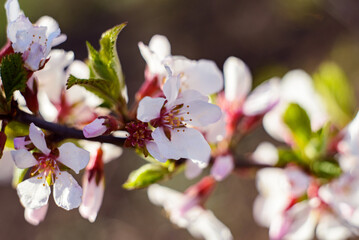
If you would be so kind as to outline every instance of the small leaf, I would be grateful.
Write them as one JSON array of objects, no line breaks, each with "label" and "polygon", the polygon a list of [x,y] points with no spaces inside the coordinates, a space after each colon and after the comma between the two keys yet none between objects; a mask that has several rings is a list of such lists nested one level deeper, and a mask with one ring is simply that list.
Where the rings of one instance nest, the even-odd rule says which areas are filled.
[{"label": "small leaf", "polygon": [[88,63],[90,70],[92,78],[97,78],[104,79],[108,80],[107,84],[109,86],[107,90],[109,90],[108,94],[113,98],[119,100],[123,104],[125,104],[127,100],[127,91],[125,83],[119,58],[117,52],[116,43],[118,35],[121,31],[126,25],[124,22],[123,24],[116,26],[102,34],[100,41],[100,50],[98,51],[89,43],[87,41],[87,46],[89,55],[89,59]]},{"label": "small leaf", "polygon": [[25,124],[18,122],[14,121],[10,121],[6,126],[5,131],[6,137],[7,135],[6,147],[10,148],[14,148],[13,139],[16,137],[29,135],[29,126]]},{"label": "small leaf", "polygon": [[132,171],[127,180],[123,185],[124,188],[130,190],[146,187],[163,179],[169,174],[168,168],[165,167],[159,164],[154,164],[150,163],[142,166],[139,169]]},{"label": "small leaf", "polygon": [[15,166],[13,175],[12,184],[13,188],[16,188],[18,184],[22,182],[28,170],[28,168],[24,169],[21,169],[16,167]]},{"label": "small leaf", "polygon": [[77,85],[81,86],[85,88],[96,95],[100,98],[104,100],[106,105],[110,105],[111,106],[115,104],[116,104],[116,99],[114,99],[108,94],[110,86],[109,85],[111,84],[108,84],[108,80],[102,79],[79,79],[72,75],[69,76],[67,83],[67,89],[70,89],[72,86]]},{"label": "small leaf", "polygon": [[347,77],[341,68],[336,64],[332,62],[326,62],[321,65],[317,71],[313,76],[315,86],[318,91],[326,104],[327,110],[334,122],[341,127],[343,127],[350,122],[355,112],[356,103],[353,89],[350,85],[348,81]]},{"label": "small leaf", "polygon": [[278,148],[278,161],[275,166],[278,167],[284,167],[288,164],[292,163],[296,163],[298,165],[303,166],[307,166],[307,162],[306,160],[301,158],[296,152],[291,149],[286,149]]},{"label": "small leaf", "polygon": [[342,172],[341,168],[340,167],[337,162],[333,161],[327,161],[329,160],[322,161],[316,160],[318,161],[313,161],[311,165],[311,170],[313,174],[319,177],[329,179],[336,178],[340,176]]},{"label": "small leaf", "polygon": [[8,101],[10,101],[13,95],[13,92],[17,90],[23,91],[24,90],[26,86],[27,76],[27,72],[24,66],[24,63],[22,57],[20,53],[13,53],[15,54],[10,54],[6,56],[2,59],[1,66],[1,77],[4,88],[6,99]]},{"label": "small leaf", "polygon": [[283,115],[283,119],[285,124],[288,126],[291,131],[295,141],[297,145],[300,149],[304,149],[307,143],[310,141],[312,133],[310,120],[305,110],[302,108],[297,104],[291,103],[288,107]]}]

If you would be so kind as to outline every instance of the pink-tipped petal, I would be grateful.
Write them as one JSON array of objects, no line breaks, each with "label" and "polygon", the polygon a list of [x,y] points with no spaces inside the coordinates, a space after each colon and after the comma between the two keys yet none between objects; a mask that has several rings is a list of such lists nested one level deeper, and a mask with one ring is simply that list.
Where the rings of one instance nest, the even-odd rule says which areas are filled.
[{"label": "pink-tipped petal", "polygon": [[35,209],[25,208],[24,215],[26,221],[31,224],[36,226],[45,219],[47,212],[48,208],[48,204],[44,205],[44,206],[37,209]]}]

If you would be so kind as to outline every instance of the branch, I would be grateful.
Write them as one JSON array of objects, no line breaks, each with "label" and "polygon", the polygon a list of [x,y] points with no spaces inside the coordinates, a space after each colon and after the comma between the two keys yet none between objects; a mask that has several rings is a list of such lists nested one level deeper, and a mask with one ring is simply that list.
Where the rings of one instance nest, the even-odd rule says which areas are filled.
[{"label": "branch", "polygon": [[[108,143],[113,144],[119,146],[123,146],[124,142],[125,142],[126,138],[115,137],[110,135],[106,136],[102,136],[91,138],[85,138],[81,130],[66,126],[46,121],[35,116],[22,111],[18,109],[16,114],[13,120],[18,121],[22,123],[28,124],[33,123],[37,126],[43,129],[53,132],[59,140],[66,139],[66,138],[79,139],[104,143]],[[2,117],[0,114],[0,118],[3,119]]]},{"label": "branch", "polygon": [[240,156],[236,156],[234,159],[235,169],[251,168],[260,169],[270,167],[275,167],[273,166],[268,164],[258,163],[254,161],[249,157]]}]

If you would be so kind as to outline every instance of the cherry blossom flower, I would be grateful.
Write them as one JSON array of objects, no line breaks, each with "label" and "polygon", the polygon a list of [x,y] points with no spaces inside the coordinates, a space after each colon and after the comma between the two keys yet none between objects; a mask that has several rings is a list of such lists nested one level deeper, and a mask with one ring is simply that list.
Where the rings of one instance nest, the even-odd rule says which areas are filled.
[{"label": "cherry blossom flower", "polygon": [[229,137],[233,134],[237,127],[239,120],[245,115],[246,124],[242,126],[244,131],[250,128],[256,122],[261,119],[261,116],[274,107],[278,103],[279,97],[279,80],[276,78],[269,79],[260,85],[250,94],[252,83],[252,77],[249,69],[245,63],[238,58],[232,56],[226,60],[223,67],[225,84],[224,94],[219,95],[218,103],[226,114],[225,116],[227,133],[226,133]]},{"label": "cherry blossom flower", "polygon": [[158,92],[166,79],[167,71],[166,73],[165,65],[170,67],[174,75],[180,75],[180,88],[183,90],[195,90],[204,95],[208,95],[219,92],[223,87],[223,78],[221,72],[213,61],[204,59],[201,59],[197,61],[188,59],[182,56],[171,56],[171,49],[169,41],[165,36],[155,35],[150,41],[149,46],[144,45],[141,41],[139,44],[139,48],[141,53],[147,64],[147,69],[145,73],[145,78],[146,80],[143,86],[138,93],[138,98],[141,99],[145,96],[153,96],[154,92]]},{"label": "cherry blossom flower", "polygon": [[263,125],[268,134],[270,134],[274,139],[292,144],[292,137],[290,132],[282,120],[282,116],[289,103],[297,103],[307,112],[310,119],[313,131],[317,130],[328,120],[328,116],[325,110],[325,107],[321,100],[319,95],[315,91],[312,79],[307,73],[302,70],[292,70],[283,77],[280,83],[280,102],[270,111],[263,117]]},{"label": "cherry blossom flower", "polygon": [[[201,201],[198,194],[199,192],[198,185],[182,194],[174,190],[155,184],[148,187],[148,195],[151,202],[164,208],[169,215],[171,222],[182,228],[186,228],[195,238],[203,238],[207,240],[217,240],[234,239],[230,231],[223,223],[218,220],[210,210],[205,210],[199,204]],[[209,178],[205,178],[205,182],[207,182]]]},{"label": "cherry blossom flower", "polygon": [[164,163],[168,159],[174,159],[187,158],[199,163],[207,164],[210,156],[210,148],[203,136],[197,129],[187,127],[190,125],[196,127],[204,126],[218,121],[221,115],[221,111],[218,106],[208,103],[208,98],[193,90],[180,91],[179,76],[173,76],[168,68],[168,79],[163,88],[163,92],[166,98],[156,98],[146,97],[141,100],[137,112],[137,118],[143,122],[149,122],[156,128],[151,135],[153,140],[146,143],[146,147],[150,154],[158,160]]},{"label": "cherry blossom flower", "polygon": [[46,16],[39,19],[35,25],[33,25],[20,9],[19,4],[17,0],[7,0],[5,7],[8,21],[7,32],[8,39],[12,42],[12,47],[15,52],[19,52],[23,54],[22,56],[25,62],[25,65],[29,70],[34,71],[38,70],[43,67],[46,62],[46,59],[50,51],[52,46],[56,46],[66,40],[66,36],[60,34],[60,30],[56,21],[50,17]]},{"label": "cherry blossom flower", "polygon": [[32,153],[25,149],[21,149],[13,151],[11,153],[16,166],[22,169],[33,167],[32,177],[24,181],[17,185],[17,190],[21,203],[25,208],[36,209],[43,207],[47,204],[50,193],[50,188],[49,181],[53,186],[55,204],[67,210],[70,210],[79,206],[81,202],[82,190],[74,178],[68,172],[60,170],[60,163],[74,170],[76,174],[87,165],[89,161],[89,153],[83,149],[79,148],[72,143],[65,143],[56,149],[49,149],[46,143],[44,133],[33,124],[30,124],[29,137],[31,141],[40,152],[36,152]]}]

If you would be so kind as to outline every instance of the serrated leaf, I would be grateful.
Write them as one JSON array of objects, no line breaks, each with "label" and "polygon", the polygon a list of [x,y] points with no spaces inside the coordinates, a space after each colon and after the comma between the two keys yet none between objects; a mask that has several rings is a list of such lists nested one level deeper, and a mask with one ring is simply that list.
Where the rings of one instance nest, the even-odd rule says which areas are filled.
[{"label": "serrated leaf", "polygon": [[300,149],[304,149],[307,144],[310,140],[312,135],[311,125],[310,120],[305,110],[298,105],[299,104],[291,103],[286,110],[283,115],[283,120],[284,122],[289,128],[290,129],[296,144]]},{"label": "serrated leaf", "polygon": [[12,184],[13,188],[16,188],[18,184],[22,182],[26,174],[29,169],[28,168],[24,169],[21,169],[16,167],[15,166],[13,175]]},{"label": "serrated leaf", "polygon": [[116,99],[112,98],[112,96],[108,94],[110,90],[109,89],[110,87],[108,83],[108,80],[102,79],[79,79],[72,75],[69,76],[67,83],[67,89],[70,89],[72,86],[77,85],[81,86],[85,88],[96,95],[100,98],[104,100],[106,105],[110,105],[111,106],[117,103]]},{"label": "serrated leaf", "polygon": [[13,92],[17,90],[23,91],[24,90],[26,86],[27,76],[27,72],[24,66],[24,63],[22,57],[20,53],[13,53],[15,54],[10,54],[6,56],[2,59],[1,66],[1,77],[4,88],[6,99],[8,101],[10,101],[13,95]]},{"label": "serrated leaf", "polygon": [[313,76],[315,86],[318,91],[326,104],[327,110],[330,115],[332,120],[341,127],[343,127],[350,122],[352,118],[355,111],[356,102],[353,89],[350,85],[348,81],[347,77],[341,68],[336,64],[332,62],[326,62],[321,65],[317,71]]},{"label": "serrated leaf", "polygon": [[146,187],[163,179],[169,174],[168,168],[167,168],[163,166],[162,165],[149,163],[142,166],[139,169],[132,171],[127,180],[123,185],[124,188],[130,190]]},{"label": "serrated leaf", "polygon": [[122,104],[126,104],[127,98],[127,91],[122,71],[122,68],[118,57],[116,43],[118,35],[121,31],[126,25],[124,22],[123,24],[116,26],[102,34],[100,41],[100,50],[98,51],[89,43],[87,41],[87,46],[89,55],[89,59],[88,64],[90,69],[91,77],[95,78],[106,79],[109,86],[108,90],[111,90],[107,93],[113,98],[116,99],[122,103]]}]

